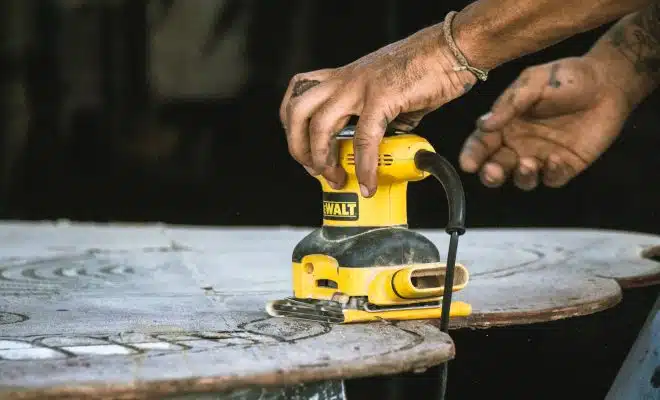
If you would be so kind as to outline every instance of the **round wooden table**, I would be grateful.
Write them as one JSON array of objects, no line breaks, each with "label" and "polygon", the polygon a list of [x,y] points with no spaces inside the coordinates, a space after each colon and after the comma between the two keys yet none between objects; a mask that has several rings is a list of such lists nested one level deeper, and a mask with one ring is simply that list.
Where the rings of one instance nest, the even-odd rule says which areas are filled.
[{"label": "round wooden table", "polygon": [[[317,394],[319,400],[344,397],[343,379],[391,374],[434,367],[455,357],[453,341],[435,327],[436,320],[330,326],[325,324],[269,317],[263,310],[267,300],[291,295],[290,257],[293,247],[310,229],[207,228],[140,225],[45,223],[0,223],[0,394],[24,398],[83,396],[90,398],[139,398],[219,392],[231,399],[237,393],[269,393],[269,398],[306,399]],[[458,259],[472,274],[467,287],[454,296],[473,305],[473,315],[451,322],[454,329],[524,324],[591,314],[611,307],[621,301],[621,286],[656,284],[660,278],[660,264],[642,255],[660,243],[660,236],[586,230],[470,229],[459,244]],[[445,250],[448,236],[439,230],[423,232]]]}]

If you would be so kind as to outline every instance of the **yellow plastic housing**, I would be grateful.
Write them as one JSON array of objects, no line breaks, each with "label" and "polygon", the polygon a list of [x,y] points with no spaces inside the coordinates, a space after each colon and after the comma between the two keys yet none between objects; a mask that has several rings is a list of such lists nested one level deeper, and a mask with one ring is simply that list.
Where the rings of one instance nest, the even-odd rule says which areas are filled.
[{"label": "yellow plastic housing", "polygon": [[[318,254],[304,256],[301,263],[293,263],[293,280],[294,296],[298,298],[310,298],[332,300],[336,295],[357,296],[366,296],[370,303],[382,306],[415,304],[427,301],[440,301],[444,292],[444,277],[445,265],[440,263],[421,264],[408,266],[397,266],[360,268],[340,267],[334,258],[326,255]],[[462,264],[456,264],[455,268],[453,292],[461,290],[466,286],[469,279],[469,272]]]},{"label": "yellow plastic housing", "polygon": [[[382,138],[379,148],[379,157],[377,173],[378,179],[378,186],[375,195],[370,198],[363,198],[361,194],[355,171],[355,158],[352,139],[338,139],[338,147],[340,164],[345,170],[347,174],[347,183],[341,190],[333,190],[321,175],[316,177],[320,182],[324,193],[323,216],[323,226],[367,226],[372,227],[402,225],[407,224],[407,185],[409,181],[418,181],[426,178],[429,174],[416,168],[414,158],[417,151],[422,150],[434,151],[434,147],[425,139],[415,134],[404,134]],[[341,198],[341,194],[346,194],[348,198]]]}]

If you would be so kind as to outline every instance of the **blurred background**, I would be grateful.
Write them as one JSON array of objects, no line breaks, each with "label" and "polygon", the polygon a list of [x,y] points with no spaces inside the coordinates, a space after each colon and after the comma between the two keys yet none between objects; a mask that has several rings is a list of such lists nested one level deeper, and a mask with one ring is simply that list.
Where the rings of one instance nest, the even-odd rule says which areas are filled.
[{"label": "blurred background", "polygon": [[[4,115],[0,139],[0,218],[147,221],[193,224],[318,226],[320,222],[320,187],[289,157],[278,117],[278,106],[288,81],[295,73],[344,64],[430,24],[439,22],[449,10],[459,10],[470,1],[397,0],[352,2],[225,0],[4,0],[0,2],[2,22],[2,104]],[[580,226],[658,232],[660,195],[655,178],[660,170],[658,122],[658,94],[635,111],[619,140],[591,169],[560,190],[541,188],[529,194],[508,186],[496,190],[483,187],[476,176],[464,174],[470,226]],[[479,117],[525,66],[585,52],[607,26],[496,69],[489,80],[426,118],[416,132],[428,138],[442,154],[455,163],[462,143]],[[441,187],[431,179],[410,187],[409,215],[411,227],[442,227],[446,221],[446,207]],[[269,196],[275,190],[288,196]]]},{"label": "blurred background", "polygon": [[[296,73],[346,64],[365,54],[443,19],[448,11],[461,9],[470,1],[402,0],[325,1],[307,0],[1,0],[2,36],[2,128],[0,132],[0,219],[56,219],[149,222],[208,225],[284,225],[316,227],[321,223],[320,186],[289,156],[278,116],[279,103],[290,78]],[[450,371],[450,398],[474,398],[503,393],[516,398],[563,395],[574,384],[586,393],[585,398],[603,398],[657,295],[656,288],[624,294],[624,305],[589,317],[521,327],[454,332],[452,336],[461,352]],[[509,186],[487,190],[474,175],[463,175],[468,204],[467,219],[469,227],[560,226],[621,229],[660,234],[658,174],[660,170],[658,92],[632,114],[618,142],[589,169],[562,189],[540,188],[529,194]],[[585,52],[608,25],[496,69],[487,82],[478,84],[472,91],[425,118],[417,131],[454,163],[477,117],[487,111],[498,95],[527,66]],[[409,187],[409,222],[412,228],[442,228],[446,222],[447,210],[442,189],[433,179]],[[417,388],[437,388],[437,373],[431,372],[410,383]],[[367,382],[366,391],[375,389]]]}]

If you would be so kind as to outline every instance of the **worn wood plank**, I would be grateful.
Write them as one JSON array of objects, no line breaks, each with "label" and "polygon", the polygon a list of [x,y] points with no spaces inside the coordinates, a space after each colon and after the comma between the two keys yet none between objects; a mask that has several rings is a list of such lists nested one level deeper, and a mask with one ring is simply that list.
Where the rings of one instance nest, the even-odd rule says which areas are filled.
[{"label": "worn wood plank", "polygon": [[319,323],[269,318],[262,309],[269,298],[289,295],[288,278],[277,266],[288,259],[287,251],[263,253],[260,264],[240,251],[241,241],[258,242],[238,232],[234,245],[228,242],[213,250],[199,250],[177,241],[161,228],[86,227],[61,225],[57,226],[0,225],[0,394],[17,398],[42,398],[48,395],[120,398],[156,397],[174,394],[233,391],[247,389],[260,391],[271,386],[285,386],[424,369],[453,358],[454,348],[450,338],[431,325],[418,322],[334,327]]},{"label": "worn wood plank", "polygon": [[[657,284],[660,276],[660,263],[643,257],[643,253],[660,244],[660,236],[624,232],[576,229],[485,229],[476,231],[463,244],[467,249],[459,255],[460,260],[469,266],[473,279],[468,290],[455,297],[478,305],[473,315],[465,319],[454,321],[454,327],[486,327],[540,322],[588,314],[609,308],[621,301],[621,287],[647,286]],[[447,241],[437,234],[430,231],[429,235],[439,241]],[[520,263],[506,263],[506,259],[518,259]],[[480,254],[472,249],[478,246]]]},{"label": "worn wood plank", "polygon": [[[589,314],[609,308],[621,301],[621,288],[655,285],[660,277],[660,263],[644,257],[644,253],[651,251],[660,244],[660,237],[652,235],[624,232],[578,229],[474,229],[464,236],[459,246],[458,260],[469,267],[471,274],[471,281],[465,291],[456,294],[455,299],[466,301],[474,305],[474,313],[467,318],[454,320],[451,326],[476,328],[533,323]],[[444,232],[422,231],[439,244],[441,250],[448,241]]]},{"label": "worn wood plank", "polygon": [[[262,308],[267,300],[290,295],[290,257],[293,247],[310,229],[290,228],[256,229],[247,228],[221,229],[155,225],[54,224],[48,223],[0,223],[0,384],[5,389],[22,387],[24,396],[51,393],[108,396],[113,398],[233,390],[402,372],[436,365],[454,357],[452,340],[424,321],[393,324],[380,323],[329,327],[323,324],[268,318]],[[658,236],[590,230],[508,229],[471,229],[461,239],[457,259],[471,270],[471,283],[455,297],[473,304],[474,315],[453,322],[453,328],[531,323],[586,314],[609,308],[621,299],[621,286],[655,284],[660,274],[660,264],[640,256],[643,250],[660,243]],[[439,231],[423,231],[445,252],[448,236]]]},{"label": "worn wood plank", "polygon": [[[467,266],[472,278],[466,289],[456,294],[454,299],[466,301],[473,305],[473,314],[466,318],[455,318],[451,324],[453,328],[467,327],[474,328],[534,323],[589,314],[609,308],[621,301],[621,288],[656,284],[660,278],[660,263],[643,257],[643,253],[660,245],[660,236],[634,233],[583,229],[470,229],[460,240],[457,260]],[[270,254],[283,255],[278,265],[288,263],[289,252],[280,249],[291,249],[310,230],[285,228],[260,230],[242,229],[223,230],[170,228],[167,234],[177,242],[203,250],[217,249],[231,243],[226,252],[243,253],[255,264],[269,263]],[[448,235],[439,230],[420,230],[437,244],[442,254],[448,246]],[[235,244],[231,238],[240,237],[246,239],[251,235],[260,238],[258,245],[248,239]],[[290,280],[289,270],[282,269],[276,272],[283,274],[279,279]],[[214,277],[209,274],[207,284],[212,285]]]}]

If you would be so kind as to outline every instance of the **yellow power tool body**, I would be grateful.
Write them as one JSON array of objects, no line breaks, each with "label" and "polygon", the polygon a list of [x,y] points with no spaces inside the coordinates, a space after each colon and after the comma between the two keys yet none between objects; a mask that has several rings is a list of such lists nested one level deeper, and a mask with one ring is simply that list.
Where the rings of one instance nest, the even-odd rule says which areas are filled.
[{"label": "yellow power tool body", "polygon": [[[465,199],[460,177],[448,161],[436,153],[428,141],[414,134],[389,132],[379,145],[378,187],[374,196],[368,199],[361,196],[355,172],[355,159],[353,149],[354,127],[346,127],[337,137],[340,163],[348,174],[345,186],[340,190],[333,190],[322,176],[317,177],[323,190],[323,225],[302,239],[294,249],[292,255],[293,297],[269,302],[265,308],[271,316],[296,318],[331,323],[348,323],[380,320],[441,319],[441,325],[446,328],[448,319],[443,316],[468,316],[471,312],[471,305],[463,302],[451,302],[451,292],[463,289],[469,280],[468,270],[462,265],[455,263],[458,237],[464,233]],[[445,189],[449,205],[449,221],[445,230],[450,234],[449,253],[443,262],[437,247],[423,235],[408,229],[407,214],[407,182],[422,180],[431,175],[435,176]]]}]

